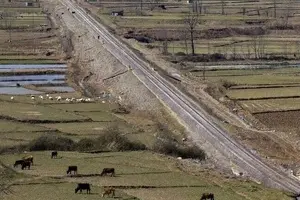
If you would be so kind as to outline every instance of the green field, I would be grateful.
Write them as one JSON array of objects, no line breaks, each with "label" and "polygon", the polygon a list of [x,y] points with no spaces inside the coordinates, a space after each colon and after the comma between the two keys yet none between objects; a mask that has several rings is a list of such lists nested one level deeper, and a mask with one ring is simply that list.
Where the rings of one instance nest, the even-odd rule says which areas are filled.
[{"label": "green field", "polygon": [[[30,152],[34,157],[34,164],[30,170],[22,170],[15,168],[19,172],[38,177],[48,177],[44,183],[32,185],[26,184],[12,186],[11,189],[16,192],[18,198],[13,194],[5,195],[5,200],[18,199],[24,196],[28,195],[29,191],[35,191],[42,189],[42,193],[33,194],[34,199],[46,198],[51,195],[56,194],[62,199],[65,195],[67,199],[77,199],[79,196],[88,199],[100,198],[101,187],[106,186],[113,186],[118,189],[117,195],[129,198],[128,194],[147,200],[160,198],[167,199],[175,199],[186,200],[199,199],[202,193],[209,191],[215,194],[216,199],[233,200],[242,200],[246,196],[250,199],[274,200],[279,198],[283,200],[292,199],[284,193],[276,190],[265,188],[260,185],[251,182],[239,181],[235,179],[230,179],[224,180],[218,175],[210,177],[209,173],[204,171],[197,174],[197,176],[186,173],[177,168],[178,162],[176,159],[170,158],[150,152],[127,152],[109,153],[93,154],[69,152],[59,152],[59,159],[50,159],[50,152]],[[76,186],[75,182],[84,182],[92,183],[92,193],[95,195],[74,195],[74,189]],[[5,165],[10,166],[18,159],[27,154],[6,155],[0,156]],[[100,177],[99,174],[104,167],[114,167],[116,170],[116,177]],[[78,165],[78,177],[71,177],[66,175],[66,170],[69,165]],[[125,186],[132,189],[120,189]],[[139,187],[153,187],[148,189],[144,189]],[[60,184],[54,182],[53,179],[61,182]],[[70,182],[74,183],[65,183],[65,181]],[[25,194],[21,192],[26,190]]]},{"label": "green field", "polygon": [[[300,110],[299,100],[300,92],[300,81],[299,77],[300,69],[299,67],[290,67],[270,66],[270,68],[265,68],[261,69],[257,68],[247,69],[223,69],[207,70],[205,73],[205,78],[210,82],[216,84],[222,84],[227,83],[230,87],[226,90],[225,94],[229,99],[237,101],[242,108],[254,113],[278,111],[296,110]],[[197,71],[191,72],[192,76],[203,81],[203,72],[199,70]]]},{"label": "green field", "polygon": [[230,90],[227,94],[227,96],[231,99],[239,100],[246,99],[259,99],[266,98],[285,97],[291,97],[296,96],[296,97],[300,96],[300,88],[298,87],[288,87],[286,88],[265,88],[255,89],[235,90]]},{"label": "green field", "polygon": [[88,119],[89,118],[83,116],[77,115],[73,113],[68,113],[64,111],[61,110],[48,107],[39,105],[33,105],[21,103],[3,102],[1,102],[0,113],[1,116],[6,116],[17,120],[26,121],[34,120],[45,121],[77,121],[83,121]]},{"label": "green field", "polygon": [[289,98],[287,99],[277,99],[259,100],[239,101],[239,103],[243,108],[248,110],[252,113],[266,112],[277,111],[297,110],[299,110],[300,108],[300,99],[298,98]]},{"label": "green field", "polygon": [[[0,147],[14,146],[20,144],[25,144],[41,136],[49,134],[53,135],[57,135],[70,138],[76,141],[87,137],[94,138],[99,136],[106,130],[112,127],[117,127],[125,134],[138,134],[137,129],[133,125],[128,123],[123,119],[112,113],[112,109],[117,108],[116,105],[94,100],[94,102],[81,103],[73,102],[73,103],[65,101],[66,98],[81,98],[80,94],[76,92],[71,93],[65,93],[49,94],[54,98],[58,96],[63,97],[62,101],[43,99],[36,95],[33,101],[29,95],[22,95],[14,96],[14,100],[11,100],[9,95],[0,95],[0,101],[2,106],[0,108],[0,115],[3,120],[0,120],[0,142]],[[154,141],[149,139],[154,138],[153,134],[149,133],[139,136],[137,140],[150,141]],[[148,139],[143,140],[144,136]],[[135,140],[134,138],[130,137],[128,138]]]},{"label": "green field", "polygon": [[[270,2],[262,1],[249,2],[227,1],[201,1],[201,12],[198,17],[199,22],[195,28],[198,32],[195,36],[195,53],[200,54],[207,54],[220,53],[224,55],[228,58],[239,59],[257,59],[257,48],[262,53],[264,58],[271,56],[285,56],[289,58],[299,58],[300,54],[299,43],[300,41],[295,32],[287,32],[279,30],[275,34],[272,30],[268,31],[263,31],[259,30],[260,27],[268,29],[274,25],[276,21],[280,25],[284,20],[279,19],[290,11],[289,25],[299,24],[299,10],[300,4],[294,1],[292,7],[288,4],[284,4],[277,2],[277,15],[276,17]],[[153,39],[151,46],[158,50],[162,50],[164,43],[164,37],[168,38],[168,45],[167,50],[169,54],[184,53],[191,53],[189,37],[187,35],[188,45],[186,48],[183,32],[189,29],[184,20],[193,6],[184,2],[173,2],[175,1],[161,3],[167,9],[158,9],[158,3],[145,3],[142,11],[138,3],[128,2],[104,2],[100,4],[99,2],[89,2],[98,9],[97,14],[102,21],[121,34],[124,34],[123,29],[136,32],[137,34],[146,35]],[[124,16],[112,16],[111,11],[124,10]],[[223,34],[214,33],[203,36],[202,33],[208,32],[214,29],[220,31],[224,31]],[[138,49],[145,47],[141,42],[133,45]],[[248,34],[242,32],[246,29],[250,29]],[[257,27],[260,33],[255,35]],[[156,39],[157,35],[161,39]],[[257,36],[262,36],[259,40]]]}]

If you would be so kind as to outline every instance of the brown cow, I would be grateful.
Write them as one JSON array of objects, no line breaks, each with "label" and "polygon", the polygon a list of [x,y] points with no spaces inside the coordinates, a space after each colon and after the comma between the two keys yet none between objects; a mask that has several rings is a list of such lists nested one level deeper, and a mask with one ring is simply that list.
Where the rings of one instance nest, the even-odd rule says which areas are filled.
[{"label": "brown cow", "polygon": [[112,187],[108,187],[110,188],[104,188],[104,193],[103,191],[102,196],[103,198],[106,194],[109,198],[110,193],[112,198],[113,197],[115,196],[115,189]]},{"label": "brown cow", "polygon": [[102,176],[106,175],[111,174],[111,176],[115,176],[115,169],[113,168],[103,168],[102,173],[99,175]]},{"label": "brown cow", "polygon": [[203,193],[201,198],[199,199],[202,200],[214,200],[214,194],[210,193]]}]

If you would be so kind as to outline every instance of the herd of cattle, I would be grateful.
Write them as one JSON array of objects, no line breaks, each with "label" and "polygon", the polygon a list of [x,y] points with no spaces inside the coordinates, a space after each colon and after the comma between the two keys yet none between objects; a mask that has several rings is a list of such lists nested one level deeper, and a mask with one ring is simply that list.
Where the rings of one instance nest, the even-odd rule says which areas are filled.
[{"label": "herd of cattle", "polygon": [[[17,168],[20,164],[22,170],[26,169],[30,169],[31,165],[33,165],[33,156],[31,155],[27,155],[29,156],[24,156],[22,159],[18,160],[16,160],[13,166]],[[77,187],[75,189],[75,193],[79,192],[78,191],[82,192],[82,190],[86,190],[87,193],[90,193],[91,189],[90,184],[88,183],[78,183]],[[115,195],[115,189],[112,187],[105,187],[104,190],[103,194],[102,192],[102,197],[111,195],[113,198]],[[111,177],[115,176],[115,169],[113,168],[104,168],[101,173],[100,176],[110,175]],[[77,166],[68,166],[67,172],[65,173],[70,174],[77,174],[78,168]],[[53,151],[52,153],[51,151],[51,159],[56,158],[57,158],[58,154],[58,152],[57,151]]]},{"label": "herd of cattle", "polygon": [[[23,170],[26,169],[30,169],[30,166],[33,165],[33,156],[31,155],[29,155],[24,157],[20,160],[16,160],[14,164],[14,167],[18,167],[16,166],[21,165],[21,169]],[[87,193],[90,193],[91,189],[90,184],[88,183],[78,183],[77,187],[75,188],[75,192],[76,194],[79,190],[81,194],[82,190],[86,190]],[[102,197],[108,196],[114,197],[115,195],[115,189],[112,187],[105,187],[104,190],[103,194],[102,192]],[[103,168],[103,169],[100,175],[101,176],[109,175],[113,177],[114,175],[115,177],[115,169],[113,168]],[[201,198],[199,199],[202,200],[214,200],[214,194],[210,193],[203,193]],[[72,166],[68,166],[68,168],[66,172],[68,174],[77,174],[78,168],[78,167],[74,165]],[[58,154],[58,152],[57,151],[53,151],[52,153],[51,151],[51,159],[56,158],[57,158]]]}]

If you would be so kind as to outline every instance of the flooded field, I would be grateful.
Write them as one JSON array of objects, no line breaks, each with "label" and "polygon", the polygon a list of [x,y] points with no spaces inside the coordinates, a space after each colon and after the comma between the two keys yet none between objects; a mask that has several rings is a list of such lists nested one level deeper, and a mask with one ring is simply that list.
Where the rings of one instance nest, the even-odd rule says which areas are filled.
[{"label": "flooded field", "polygon": [[[38,64],[33,65],[0,65],[0,94],[11,94],[15,95],[36,94],[41,94],[47,92],[49,93],[54,92],[74,92],[74,89],[68,86],[65,80],[65,74],[67,70],[67,66],[63,64],[51,65],[43,64],[45,65]],[[34,86],[35,88],[34,90],[27,87]]]}]

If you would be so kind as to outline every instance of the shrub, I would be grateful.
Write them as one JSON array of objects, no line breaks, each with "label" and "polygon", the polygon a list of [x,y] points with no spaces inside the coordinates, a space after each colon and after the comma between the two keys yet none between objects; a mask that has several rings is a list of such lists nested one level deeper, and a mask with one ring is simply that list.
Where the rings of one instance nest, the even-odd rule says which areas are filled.
[{"label": "shrub", "polygon": [[196,146],[190,146],[186,147],[177,143],[173,141],[160,139],[157,139],[152,148],[153,151],[164,154],[172,156],[180,157],[185,158],[190,158],[204,160],[206,157],[206,155],[204,151]]},{"label": "shrub", "polygon": [[66,151],[73,150],[74,146],[74,141],[68,138],[57,136],[42,136],[38,138],[29,143],[28,146],[30,151],[34,151],[51,150],[55,150]]},{"label": "shrub", "polygon": [[236,83],[226,80],[220,80],[221,85],[225,88],[228,89],[233,86],[238,85]]},{"label": "shrub", "polygon": [[95,139],[83,139],[78,142],[76,146],[76,149],[80,151],[130,151],[145,150],[146,146],[143,144],[139,142],[135,142],[128,140],[125,136],[121,135],[120,131],[116,128],[110,128],[97,138]]}]

